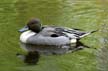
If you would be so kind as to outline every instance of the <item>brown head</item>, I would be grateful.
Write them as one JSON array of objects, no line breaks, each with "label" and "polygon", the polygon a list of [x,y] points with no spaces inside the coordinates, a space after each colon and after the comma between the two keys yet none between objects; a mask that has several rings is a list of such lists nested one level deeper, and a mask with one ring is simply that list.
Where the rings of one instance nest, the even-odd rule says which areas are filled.
[{"label": "brown head", "polygon": [[27,24],[27,25],[30,31],[31,30],[34,32],[39,33],[42,29],[41,23],[39,19],[31,19]]}]

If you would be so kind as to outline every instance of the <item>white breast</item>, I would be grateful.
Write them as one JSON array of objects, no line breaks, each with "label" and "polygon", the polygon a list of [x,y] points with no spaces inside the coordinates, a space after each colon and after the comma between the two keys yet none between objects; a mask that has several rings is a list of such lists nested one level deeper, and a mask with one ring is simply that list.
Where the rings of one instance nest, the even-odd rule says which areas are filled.
[{"label": "white breast", "polygon": [[21,34],[20,39],[21,42],[26,43],[27,43],[27,39],[32,36],[36,34],[36,33],[33,32],[29,30],[30,31],[27,31]]}]

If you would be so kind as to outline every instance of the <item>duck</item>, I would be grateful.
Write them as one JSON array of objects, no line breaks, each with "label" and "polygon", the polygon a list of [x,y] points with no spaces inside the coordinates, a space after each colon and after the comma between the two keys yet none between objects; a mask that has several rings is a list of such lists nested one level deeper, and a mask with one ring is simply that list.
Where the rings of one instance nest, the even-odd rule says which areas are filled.
[{"label": "duck", "polygon": [[[29,53],[26,54],[28,55],[19,54],[21,53],[16,54],[18,58],[19,58],[25,62],[23,63],[30,64],[37,64],[39,60],[40,56],[40,54],[51,55],[51,54],[55,55],[59,54],[70,53],[83,48],[84,47],[87,47],[88,49],[88,46],[83,44],[84,43],[80,42],[80,38],[81,40],[82,38],[87,36],[99,30],[95,30],[90,32],[86,32],[81,29],[72,28],[64,27],[54,26],[50,25],[52,26],[44,25],[44,27],[41,23],[40,19],[32,19],[28,21],[27,25],[20,29],[19,32],[21,32],[20,39],[19,37],[20,43],[20,47]],[[83,47],[79,47],[82,46],[83,46]]]},{"label": "duck", "polygon": [[[46,53],[61,54],[68,52],[70,49],[74,49],[72,48],[78,45],[75,45],[78,43],[80,39],[93,33],[97,31],[97,30],[89,32],[86,32],[79,29],[74,29],[65,27],[51,26],[46,26],[48,25],[42,26],[40,19],[30,19],[32,20],[28,21],[27,25],[23,27],[23,28],[18,31],[21,32],[20,38],[21,46],[24,49],[28,51],[37,51]],[[71,48],[69,47],[72,46]]]}]

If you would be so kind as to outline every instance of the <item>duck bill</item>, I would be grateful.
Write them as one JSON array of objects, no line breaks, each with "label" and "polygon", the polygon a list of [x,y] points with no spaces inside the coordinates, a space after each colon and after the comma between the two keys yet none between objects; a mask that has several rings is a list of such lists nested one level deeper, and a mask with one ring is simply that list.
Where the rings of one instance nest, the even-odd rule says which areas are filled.
[{"label": "duck bill", "polygon": [[22,32],[20,33],[27,31],[28,29],[29,31],[28,26],[25,26],[18,31],[20,32]]}]

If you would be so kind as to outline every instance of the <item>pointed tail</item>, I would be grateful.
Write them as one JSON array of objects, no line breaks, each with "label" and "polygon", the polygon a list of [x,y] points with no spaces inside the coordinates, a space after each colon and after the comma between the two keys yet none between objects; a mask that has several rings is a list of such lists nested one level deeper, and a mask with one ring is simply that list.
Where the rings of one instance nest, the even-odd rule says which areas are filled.
[{"label": "pointed tail", "polygon": [[97,32],[99,30],[96,30],[89,32],[82,34],[84,35],[79,36],[79,38],[81,38],[93,33]]}]

